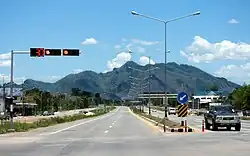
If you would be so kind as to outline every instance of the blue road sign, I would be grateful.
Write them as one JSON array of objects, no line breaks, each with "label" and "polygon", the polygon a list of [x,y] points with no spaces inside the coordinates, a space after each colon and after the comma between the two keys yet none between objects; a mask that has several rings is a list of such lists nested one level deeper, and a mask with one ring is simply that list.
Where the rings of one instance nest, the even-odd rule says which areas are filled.
[{"label": "blue road sign", "polygon": [[187,93],[183,92],[180,92],[177,96],[177,101],[182,104],[184,104],[188,101],[188,97]]}]

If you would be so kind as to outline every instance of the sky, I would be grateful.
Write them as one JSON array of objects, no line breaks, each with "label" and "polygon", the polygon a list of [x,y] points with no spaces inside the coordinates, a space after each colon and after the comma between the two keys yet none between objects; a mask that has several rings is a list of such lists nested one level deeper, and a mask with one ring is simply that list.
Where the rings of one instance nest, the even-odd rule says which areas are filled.
[{"label": "sky", "polygon": [[27,0],[20,1],[16,0],[2,0],[0,3],[0,69],[1,79],[9,80],[10,70],[10,51],[28,51],[31,47],[54,48],[77,48],[81,50],[81,55],[77,57],[54,57],[32,58],[27,54],[14,54],[14,78],[15,82],[20,83],[29,78],[49,82],[54,82],[67,75],[73,73],[77,73],[86,70],[92,70],[99,73],[110,71],[115,67],[120,67],[126,62],[131,60],[143,65],[148,64],[149,56],[152,64],[164,62],[164,24],[141,16],[133,16],[130,11],[135,11],[145,15],[158,18],[165,21],[179,17],[191,14],[197,11],[201,12],[200,16],[195,16],[167,23],[167,48],[170,52],[167,56],[168,62],[175,62],[179,64],[188,64],[199,68],[215,76],[224,77],[239,84],[250,83],[250,23],[249,16],[250,12],[249,8],[250,4],[250,0],[178,0],[172,1],[156,0],[152,1],[134,0],[119,1],[115,0],[94,0],[90,1],[84,0],[45,0],[41,1]]}]

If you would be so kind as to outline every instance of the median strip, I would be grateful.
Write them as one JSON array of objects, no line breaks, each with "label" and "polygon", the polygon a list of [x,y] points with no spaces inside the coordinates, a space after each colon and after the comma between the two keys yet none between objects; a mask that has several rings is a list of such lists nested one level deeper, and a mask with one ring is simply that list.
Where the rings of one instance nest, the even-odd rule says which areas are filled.
[{"label": "median strip", "polygon": [[135,108],[131,108],[131,109],[134,113],[138,115],[144,119],[152,123],[156,126],[161,127],[163,130],[164,128],[164,124],[165,126],[165,130],[171,132],[186,132],[184,131],[190,132],[194,132],[194,130],[192,128],[188,127],[186,128],[185,126],[181,126],[180,123],[177,123],[168,119],[161,118],[146,114],[146,113],[140,111],[139,109]]}]

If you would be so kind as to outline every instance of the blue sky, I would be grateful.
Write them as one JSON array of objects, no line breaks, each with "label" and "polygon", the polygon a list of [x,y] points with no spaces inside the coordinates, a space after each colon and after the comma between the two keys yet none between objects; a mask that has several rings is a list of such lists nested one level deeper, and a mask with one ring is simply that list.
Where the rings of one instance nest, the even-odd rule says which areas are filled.
[{"label": "blue sky", "polygon": [[[84,70],[93,70],[97,72],[104,72],[120,66],[128,60],[132,60],[144,65],[147,61],[147,56],[151,56],[153,61],[157,63],[164,61],[164,24],[138,16],[132,16],[130,12],[134,10],[141,13],[162,19],[167,20],[192,13],[197,11],[201,11],[201,15],[169,23],[167,30],[167,47],[171,51],[168,55],[168,61],[193,65],[213,75],[225,77],[237,83],[249,82],[250,74],[250,40],[249,36],[250,32],[249,9],[250,1],[246,0],[239,1],[235,0],[178,0],[172,1],[156,0],[152,1],[134,0],[119,1],[113,0],[109,0],[105,1],[97,0],[88,1],[84,0],[52,0],[46,0],[40,1],[26,0],[22,1],[14,0],[4,0],[0,2],[0,17],[1,21],[0,28],[0,73],[8,76],[10,72],[9,63],[9,50],[27,50],[31,47],[60,48],[79,48],[82,52],[81,56],[77,57],[56,57],[30,58],[29,55],[15,55],[14,61],[15,65],[14,72],[16,82],[28,78],[45,81],[53,82],[70,73],[75,73]],[[128,52],[128,49],[133,51],[132,57]]]}]

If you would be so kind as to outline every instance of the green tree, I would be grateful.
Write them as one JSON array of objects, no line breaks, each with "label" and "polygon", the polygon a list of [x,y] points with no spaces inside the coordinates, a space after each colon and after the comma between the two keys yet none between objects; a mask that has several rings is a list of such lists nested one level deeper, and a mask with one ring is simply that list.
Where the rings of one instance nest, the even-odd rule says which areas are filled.
[{"label": "green tree", "polygon": [[241,87],[237,89],[236,89],[230,94],[228,98],[229,98],[233,106],[235,106],[235,108],[240,109],[250,109],[250,86],[248,85],[246,85]]},{"label": "green tree", "polygon": [[81,90],[78,88],[72,88],[71,91],[71,95],[74,96],[79,96],[81,94]]}]

